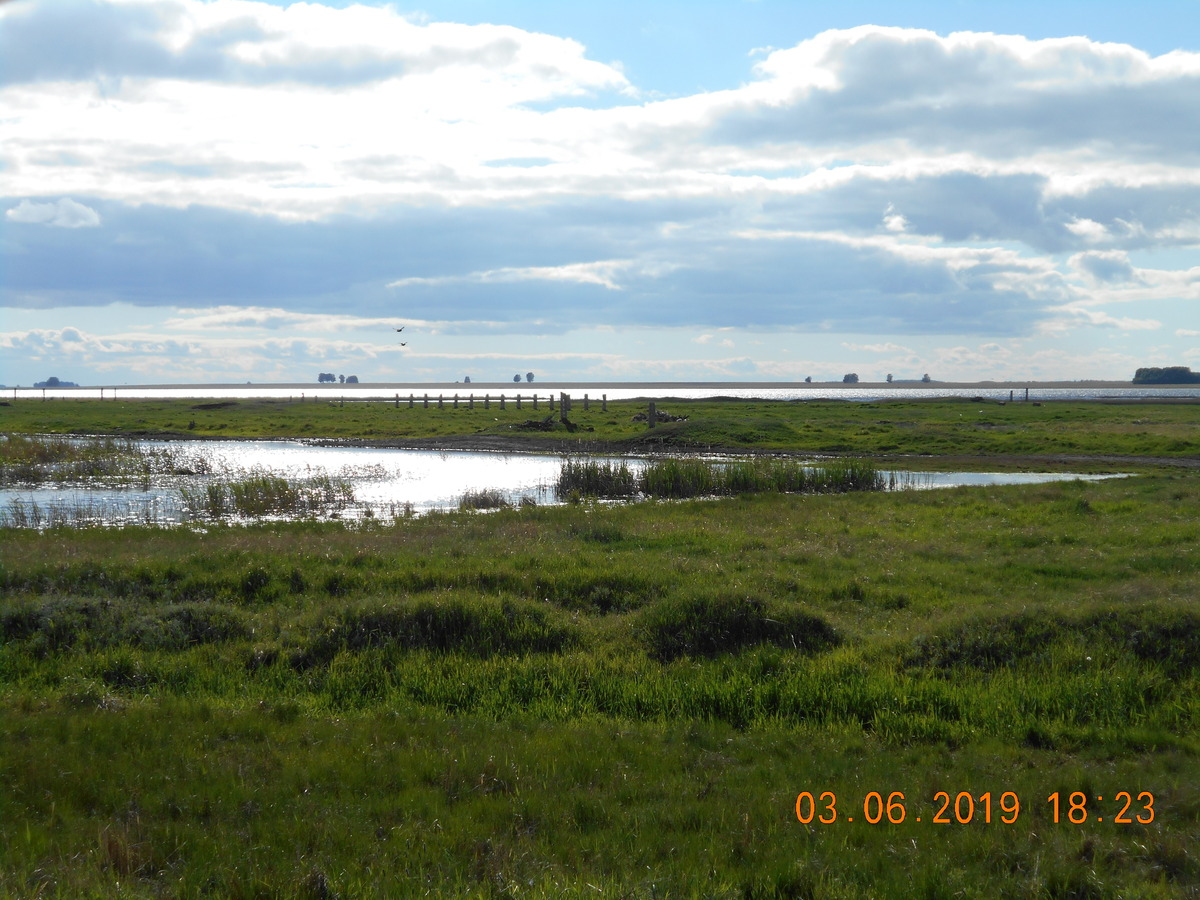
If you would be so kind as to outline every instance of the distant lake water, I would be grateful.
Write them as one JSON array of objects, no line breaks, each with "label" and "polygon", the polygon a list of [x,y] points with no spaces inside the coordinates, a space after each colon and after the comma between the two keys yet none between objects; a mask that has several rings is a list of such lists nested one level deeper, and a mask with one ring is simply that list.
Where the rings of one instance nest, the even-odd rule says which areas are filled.
[{"label": "distant lake water", "polygon": [[722,382],[557,383],[535,382],[322,385],[313,383],[296,384],[128,385],[50,389],[6,387],[0,393],[12,398],[51,398],[204,399],[239,398],[387,400],[414,398],[506,396],[545,397],[565,392],[575,399],[606,397],[611,400],[650,398],[708,399],[718,397],[773,400],[831,400],[866,401],[952,397],[1025,400],[1039,400],[1160,399],[1200,399],[1200,386],[1160,386],[1107,382],[1003,384],[996,383],[962,384],[908,382],[891,384],[845,385],[840,383]]}]

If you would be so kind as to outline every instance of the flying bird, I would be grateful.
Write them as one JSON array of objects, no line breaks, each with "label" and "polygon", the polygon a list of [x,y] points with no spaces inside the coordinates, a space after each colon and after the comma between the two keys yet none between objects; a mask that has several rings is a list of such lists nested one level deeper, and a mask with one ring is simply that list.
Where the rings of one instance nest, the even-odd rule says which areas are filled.
[{"label": "flying bird", "polygon": [[400,344],[398,344],[402,347],[406,347],[407,346],[407,342],[400,342]]},{"label": "flying bird", "polygon": [[403,332],[405,327],[403,326],[402,326],[398,328],[395,328],[396,333]]}]

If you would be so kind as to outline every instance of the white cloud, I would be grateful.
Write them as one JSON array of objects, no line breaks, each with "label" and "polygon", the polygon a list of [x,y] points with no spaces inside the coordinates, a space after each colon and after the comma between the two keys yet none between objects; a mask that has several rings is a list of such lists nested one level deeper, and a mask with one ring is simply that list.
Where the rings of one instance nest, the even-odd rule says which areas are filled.
[{"label": "white cloud", "polygon": [[27,199],[22,201],[15,207],[8,209],[4,215],[9,221],[22,224],[42,224],[55,227],[68,228],[79,228],[96,227],[101,224],[100,216],[96,211],[85,205],[68,198],[63,198],[55,202],[39,203]]},{"label": "white cloud", "polygon": [[[823,33],[767,53],[738,87],[647,102],[616,65],[598,63],[578,41],[501,25],[460,25],[400,15],[393,7],[278,5],[247,0],[90,0],[63,11],[53,3],[0,4],[0,189],[10,226],[3,237],[4,261],[18,260],[0,285],[0,302],[28,309],[129,302],[178,308],[161,329],[193,348],[257,335],[310,354],[335,337],[370,346],[403,321],[447,337],[513,332],[525,340],[599,323],[686,329],[677,346],[731,347],[747,332],[721,333],[721,327],[864,336],[854,351],[906,355],[924,334],[986,354],[975,341],[1036,335],[1176,333],[1200,291],[1200,180],[1200,54],[1181,51],[1156,58],[1126,45],[867,26]],[[729,354],[703,371],[750,371]],[[63,266],[65,254],[82,252],[89,265]],[[120,345],[163,358],[134,339]],[[1170,258],[1155,270],[1134,262]]]},{"label": "white cloud", "polygon": [[868,344],[860,344],[848,342],[843,342],[841,345],[851,352],[864,352],[886,354],[910,354],[912,349],[891,342]]},{"label": "white cloud", "polygon": [[[1162,322],[1152,319],[1138,319],[1127,317],[1115,317],[1103,311],[1079,305],[1070,305],[1059,308],[1056,312],[1072,317],[1076,325],[1081,322],[1094,327],[1111,328],[1123,331],[1152,331],[1162,329]],[[1047,327],[1052,328],[1059,327],[1063,324],[1070,328],[1071,323],[1061,323],[1057,327],[1052,319]]]},{"label": "white cloud", "polygon": [[[433,286],[460,283],[515,283],[533,281],[568,282],[586,285],[598,285],[610,290],[622,290],[617,278],[618,274],[640,265],[633,260],[608,260],[555,266],[502,268],[452,276],[420,277],[403,278],[389,283],[388,287]],[[661,271],[661,268],[641,266],[645,271]]]}]

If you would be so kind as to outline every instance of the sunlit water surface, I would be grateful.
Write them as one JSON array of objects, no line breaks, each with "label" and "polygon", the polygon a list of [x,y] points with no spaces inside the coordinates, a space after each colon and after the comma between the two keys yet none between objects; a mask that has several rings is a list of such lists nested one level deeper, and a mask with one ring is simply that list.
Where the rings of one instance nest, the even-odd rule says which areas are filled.
[{"label": "sunlit water surface", "polygon": [[[179,442],[143,441],[145,449],[174,449],[190,460],[204,459],[206,474],[163,477],[135,484],[72,483],[0,488],[0,522],[41,527],[56,524],[175,523],[191,519],[182,501],[181,489],[203,490],[206,485],[254,474],[273,474],[301,484],[322,476],[349,483],[355,502],[323,513],[324,518],[392,517],[458,508],[465,493],[496,490],[512,505],[531,502],[541,505],[560,502],[553,489],[564,457],[559,455],[317,446],[293,441],[229,441]],[[1107,477],[1058,473],[896,472],[900,485],[916,489],[973,485],[1026,484]],[[619,458],[635,472],[646,464],[645,458]]]}]

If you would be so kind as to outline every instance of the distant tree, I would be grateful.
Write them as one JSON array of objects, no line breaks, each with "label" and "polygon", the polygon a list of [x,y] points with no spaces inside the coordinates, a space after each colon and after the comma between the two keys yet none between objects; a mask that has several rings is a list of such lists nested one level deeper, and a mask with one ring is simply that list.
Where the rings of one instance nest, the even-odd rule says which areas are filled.
[{"label": "distant tree", "polygon": [[318,382],[321,383],[331,383],[336,381],[336,376],[332,373],[319,373]]},{"label": "distant tree", "polygon": [[41,388],[79,387],[77,383],[69,381],[64,381],[55,376],[52,376],[44,381],[34,383],[34,387]]},{"label": "distant tree", "polygon": [[859,383],[859,376],[855,373],[850,373],[843,376],[843,383]]},{"label": "distant tree", "polygon": [[892,383],[893,381],[893,376],[890,372],[886,377],[887,384],[888,383]]},{"label": "distant tree", "polygon": [[926,373],[923,376],[921,380],[924,383],[930,383],[931,379],[930,375]]},{"label": "distant tree", "polygon": [[466,384],[470,384],[471,380],[470,376],[465,376],[464,379],[464,383]]},{"label": "distant tree", "polygon": [[338,377],[339,383],[345,383],[345,376],[339,373]]},{"label": "distant tree", "polygon": [[1183,384],[1200,383],[1200,373],[1195,373],[1188,367],[1175,366],[1162,368],[1154,367],[1148,367],[1138,368],[1133,378],[1133,384]]},{"label": "distant tree", "polygon": [[346,378],[346,383],[351,384],[358,384],[360,379],[355,375],[351,375]]},{"label": "distant tree", "polygon": [[519,383],[521,382],[521,378],[520,374],[515,374],[513,378],[513,382],[515,383]]},{"label": "distant tree", "polygon": [[812,377],[808,375],[805,379],[805,383],[811,383],[812,381]]},{"label": "distant tree", "polygon": [[535,376],[533,372],[527,372],[525,378],[527,383],[533,383]]}]

